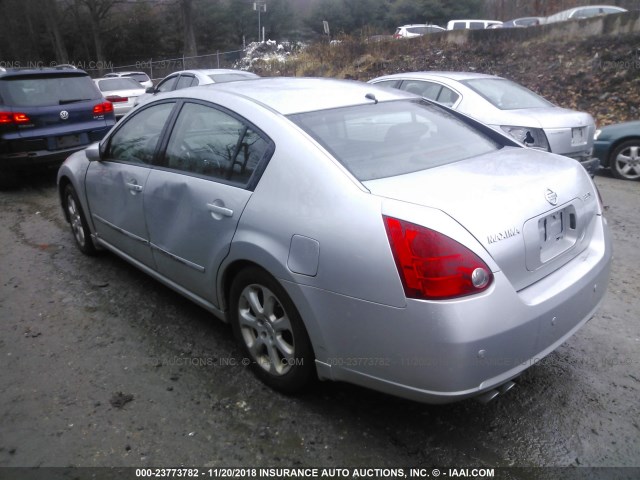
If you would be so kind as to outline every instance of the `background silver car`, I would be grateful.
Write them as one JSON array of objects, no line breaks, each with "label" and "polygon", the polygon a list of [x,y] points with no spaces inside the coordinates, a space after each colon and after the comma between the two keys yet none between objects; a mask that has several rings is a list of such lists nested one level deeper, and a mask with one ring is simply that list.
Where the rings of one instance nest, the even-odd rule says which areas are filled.
[{"label": "background silver car", "polygon": [[111,77],[107,78],[102,78],[94,79],[94,81],[107,100],[112,102],[116,118],[122,117],[132,109],[137,98],[145,93],[144,87],[134,79],[126,77]]},{"label": "background silver car", "polygon": [[62,205],[80,250],[88,254],[105,247],[230,323],[254,372],[268,385],[285,392],[298,391],[315,378],[346,381],[420,401],[447,402],[481,394],[490,398],[512,386],[511,379],[559,346],[592,316],[606,291],[612,248],[598,195],[589,175],[574,160],[525,148],[489,127],[403,92],[355,82],[331,80],[270,78],[176,91],[136,108],[97,145],[71,156],[59,170],[58,182]]},{"label": "background silver car", "polygon": [[232,81],[244,80],[260,78],[259,76],[251,72],[233,69],[193,69],[174,72],[160,81],[157,86],[148,88],[145,95],[142,96],[137,100],[136,105],[150,100],[154,96],[158,94],[195,86],[217,83],[224,83]]},{"label": "background silver car", "polygon": [[131,78],[135,80],[141,84],[145,89],[153,86],[153,82],[145,72],[137,71],[123,71],[121,72],[111,72],[103,75],[106,77],[122,77]]},{"label": "background silver car", "polygon": [[409,72],[379,77],[369,82],[373,84],[405,90],[442,104],[471,116],[490,126],[503,131],[527,146],[567,156],[576,159],[592,174],[599,168],[599,161],[592,156],[595,122],[590,114],[562,108],[555,105],[526,88],[512,81],[496,76],[476,73],[456,72]]}]

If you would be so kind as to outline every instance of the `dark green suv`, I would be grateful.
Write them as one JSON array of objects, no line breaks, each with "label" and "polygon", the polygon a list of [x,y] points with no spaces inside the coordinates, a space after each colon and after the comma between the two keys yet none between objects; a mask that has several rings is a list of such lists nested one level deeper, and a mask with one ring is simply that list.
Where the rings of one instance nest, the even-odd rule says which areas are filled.
[{"label": "dark green suv", "polygon": [[67,156],[101,139],[116,122],[112,104],[105,100],[87,73],[74,68],[57,69],[51,68],[20,70],[11,70],[0,68],[0,176],[6,177],[12,173],[30,171],[40,167],[58,166]]}]

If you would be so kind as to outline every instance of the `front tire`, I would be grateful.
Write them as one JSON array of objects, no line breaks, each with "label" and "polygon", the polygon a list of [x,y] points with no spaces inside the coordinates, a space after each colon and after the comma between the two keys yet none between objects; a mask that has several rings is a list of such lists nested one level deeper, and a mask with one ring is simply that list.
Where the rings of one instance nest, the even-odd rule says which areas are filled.
[{"label": "front tire", "polygon": [[233,281],[230,292],[230,320],[234,334],[241,345],[251,368],[258,378],[273,389],[289,394],[296,393],[308,386],[315,377],[314,355],[308,335],[301,318],[292,301],[284,289],[273,277],[263,270],[256,268],[249,268],[240,272]]},{"label": "front tire", "polygon": [[640,180],[640,139],[635,139],[624,142],[615,148],[610,157],[609,162],[613,176],[619,179],[626,180]]},{"label": "front tire", "polygon": [[91,239],[91,233],[76,192],[71,184],[66,184],[64,191],[65,210],[69,221],[76,245],[84,254],[91,256],[96,255],[97,251]]}]

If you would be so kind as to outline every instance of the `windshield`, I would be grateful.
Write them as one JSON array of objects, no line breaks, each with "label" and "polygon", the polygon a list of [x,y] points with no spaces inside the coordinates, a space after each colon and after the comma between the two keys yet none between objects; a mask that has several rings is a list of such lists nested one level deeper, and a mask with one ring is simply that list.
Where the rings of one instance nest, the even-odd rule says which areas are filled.
[{"label": "windshield", "polygon": [[37,107],[61,105],[82,101],[99,99],[103,97],[90,78],[86,75],[78,76],[30,76],[11,78],[0,83],[3,87],[3,97],[11,106],[20,107]]},{"label": "windshield", "polygon": [[497,150],[501,146],[466,123],[439,107],[416,100],[389,102],[298,114],[289,117],[321,144],[359,180],[364,181],[405,174],[451,163]]},{"label": "windshield", "polygon": [[516,83],[506,79],[498,78],[479,78],[477,79],[463,80],[462,83],[476,92],[496,107],[502,110],[509,110],[533,108],[546,108],[553,107],[554,105],[528,89]]},{"label": "windshield", "polygon": [[131,78],[123,77],[119,77],[115,78],[110,78],[97,81],[98,85],[101,91],[106,92],[111,91],[122,90],[143,89],[140,83]]}]

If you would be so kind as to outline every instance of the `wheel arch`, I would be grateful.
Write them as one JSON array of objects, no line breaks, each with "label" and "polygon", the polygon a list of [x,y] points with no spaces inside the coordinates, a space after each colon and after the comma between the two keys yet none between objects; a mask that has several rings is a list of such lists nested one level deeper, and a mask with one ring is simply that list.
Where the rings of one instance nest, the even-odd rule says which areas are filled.
[{"label": "wheel arch", "polygon": [[58,193],[61,207],[66,221],[69,223],[70,221],[69,215],[66,207],[65,190],[68,185],[73,185],[70,179],[66,176],[61,176],[58,181]]},{"label": "wheel arch", "polygon": [[298,283],[292,278],[283,278],[282,275],[276,275],[259,262],[245,258],[238,258],[229,262],[223,269],[220,274],[219,288],[220,296],[220,309],[224,314],[224,320],[229,324],[230,301],[231,288],[234,280],[239,273],[248,268],[257,268],[265,272],[281,285],[289,296],[300,317],[305,328],[310,342],[314,358],[318,359],[318,352],[323,352],[326,350],[325,345],[324,334],[317,318],[313,317],[313,311],[301,292]]}]

